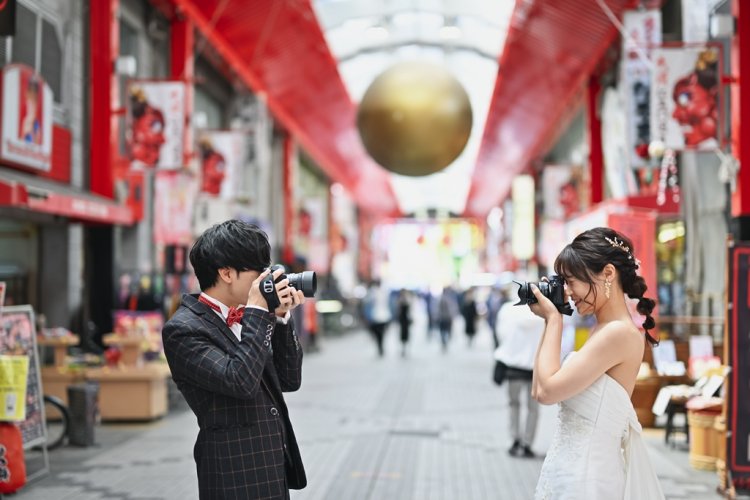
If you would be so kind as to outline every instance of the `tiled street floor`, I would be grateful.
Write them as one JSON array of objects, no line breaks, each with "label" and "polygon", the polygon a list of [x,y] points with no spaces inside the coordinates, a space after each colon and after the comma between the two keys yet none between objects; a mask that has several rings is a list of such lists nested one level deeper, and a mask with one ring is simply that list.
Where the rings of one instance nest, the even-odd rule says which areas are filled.
[{"label": "tiled street floor", "polygon": [[[336,338],[325,338],[320,352],[305,356],[302,390],[286,396],[308,474],[309,487],[292,495],[293,500],[531,499],[543,459],[518,459],[508,456],[507,418],[508,411],[505,387],[497,388],[491,381],[492,362],[489,332],[482,330],[471,348],[458,330],[447,353],[442,353],[434,336],[429,342],[423,328],[416,322],[408,355],[401,358],[395,328],[388,333],[386,357],[376,358],[374,345],[365,332],[355,331]],[[191,412],[182,410],[150,424],[115,425],[105,424],[96,429],[98,446],[87,448],[65,447],[51,452],[51,474],[34,481],[10,499],[17,500],[189,500],[198,498],[192,451],[197,426]],[[716,499],[717,474],[690,469],[688,452],[665,447],[661,430],[647,433],[648,451],[669,499]],[[550,444],[556,414],[555,406],[543,407],[534,448],[541,456]]]}]

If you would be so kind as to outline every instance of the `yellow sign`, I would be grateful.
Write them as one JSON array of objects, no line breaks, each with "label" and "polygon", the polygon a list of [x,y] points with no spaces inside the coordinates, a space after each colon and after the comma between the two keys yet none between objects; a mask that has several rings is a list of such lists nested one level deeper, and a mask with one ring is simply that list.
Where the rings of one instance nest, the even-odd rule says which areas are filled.
[{"label": "yellow sign", "polygon": [[24,421],[26,417],[26,390],[29,366],[29,356],[20,356],[0,355],[0,421]]}]

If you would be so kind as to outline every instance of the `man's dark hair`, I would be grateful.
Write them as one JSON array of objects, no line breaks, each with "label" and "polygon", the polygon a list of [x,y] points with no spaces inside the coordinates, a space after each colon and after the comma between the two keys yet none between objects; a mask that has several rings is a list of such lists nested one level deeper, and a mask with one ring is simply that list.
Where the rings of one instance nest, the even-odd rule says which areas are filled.
[{"label": "man's dark hair", "polygon": [[200,285],[202,291],[215,285],[218,279],[218,270],[224,268],[232,268],[239,272],[251,270],[261,272],[271,265],[270,246],[266,233],[256,225],[250,224],[237,220],[229,220],[213,226],[200,235],[192,247],[189,256],[190,261]]}]

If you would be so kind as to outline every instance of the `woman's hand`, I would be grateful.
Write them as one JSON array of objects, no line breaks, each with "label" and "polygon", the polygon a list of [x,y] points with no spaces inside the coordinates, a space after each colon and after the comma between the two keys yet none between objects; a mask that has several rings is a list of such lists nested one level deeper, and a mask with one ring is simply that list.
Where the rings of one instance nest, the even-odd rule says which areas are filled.
[{"label": "woman's hand", "polygon": [[[542,293],[535,284],[530,284],[531,289],[538,303],[529,304],[529,307],[534,314],[546,320],[550,319],[551,317],[560,316],[561,314],[550,300],[545,296]],[[548,281],[545,276],[541,281]]]}]

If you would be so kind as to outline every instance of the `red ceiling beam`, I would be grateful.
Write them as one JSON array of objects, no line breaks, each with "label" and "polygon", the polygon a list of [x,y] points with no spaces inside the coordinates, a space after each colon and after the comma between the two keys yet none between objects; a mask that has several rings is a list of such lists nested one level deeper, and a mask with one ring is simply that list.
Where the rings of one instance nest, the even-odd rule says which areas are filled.
[{"label": "red ceiling beam", "polygon": [[[499,73],[489,109],[487,121],[465,209],[465,215],[483,217],[508,196],[513,177],[524,170],[532,161],[545,153],[543,148],[548,146],[548,139],[556,134],[571,105],[578,105],[581,101],[576,98],[604,53],[618,33],[602,7],[596,2],[589,0],[518,0],[511,21],[505,46],[499,60]],[[624,10],[636,4],[638,0],[602,0],[614,15],[621,19]]]},{"label": "red ceiling beam", "polygon": [[190,18],[197,28],[246,85],[264,100],[273,114],[315,160],[332,181],[341,183],[352,195],[361,208],[374,213],[396,215],[400,213],[389,175],[370,158],[360,141],[356,128],[356,109],[339,75],[337,65],[328,47],[309,0],[256,0],[249,2],[242,0],[171,0],[181,14]]}]

